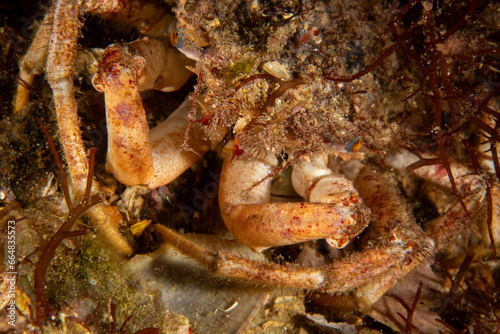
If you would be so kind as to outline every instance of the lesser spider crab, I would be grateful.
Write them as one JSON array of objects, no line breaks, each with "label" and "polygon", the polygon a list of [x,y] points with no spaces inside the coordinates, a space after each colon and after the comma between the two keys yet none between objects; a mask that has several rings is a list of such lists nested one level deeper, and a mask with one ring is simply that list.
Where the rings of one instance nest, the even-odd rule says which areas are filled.
[{"label": "lesser spider crab", "polygon": [[[410,92],[422,88],[383,75],[384,71],[397,72],[398,60],[392,46],[386,56],[393,58],[371,73],[347,86],[332,79],[331,70],[341,74],[363,65],[364,52],[356,43],[364,45],[376,36],[377,24],[390,14],[381,1],[371,4],[371,17],[358,27],[349,26],[355,19],[343,16],[355,3],[292,1],[279,7],[275,2],[237,1],[228,6],[207,1],[181,1],[176,8],[177,24],[169,8],[160,2],[120,1],[58,1],[53,4],[21,66],[21,79],[29,83],[44,65],[53,91],[61,138],[75,193],[81,194],[87,172],[86,156],[79,132],[72,76],[81,16],[87,12],[114,18],[134,25],[149,37],[130,43],[109,46],[101,58],[93,83],[105,96],[109,138],[107,167],[125,185],[142,184],[154,189],[173,180],[211,148],[218,148],[225,160],[221,176],[219,198],[222,215],[228,228],[239,241],[257,251],[272,247],[325,238],[331,246],[341,249],[363,232],[351,250],[339,259],[318,268],[255,263],[230,254],[208,252],[163,226],[157,226],[160,235],[184,252],[210,267],[217,274],[271,284],[338,293],[351,291],[359,307],[368,307],[416,266],[423,257],[433,254],[462,229],[468,220],[467,214],[479,211],[487,191],[480,178],[469,168],[447,157],[444,166],[423,166],[415,171],[419,176],[448,187],[451,172],[455,194],[460,194],[460,202],[421,229],[416,223],[411,211],[395,185],[385,185],[385,177],[373,167],[403,169],[420,159],[403,148],[414,148],[422,131],[430,124],[421,108],[431,105],[417,97],[399,104]],[[176,90],[185,82],[190,74],[185,67],[191,63],[169,44],[172,35],[176,48],[197,62],[189,68],[199,76],[193,102],[186,102],[170,118],[149,132],[139,91],[150,89]],[[294,190],[303,198],[302,202],[274,203],[270,201],[270,186],[279,166],[293,165]],[[122,254],[132,252],[114,228],[100,226],[120,247]],[[20,85],[14,108],[20,110],[27,100],[27,90]],[[378,92],[380,84],[390,93],[391,101]],[[397,46],[411,32],[408,28],[399,38]],[[105,216],[103,209],[96,207],[93,215]],[[360,161],[365,155],[372,159],[365,165]],[[424,1],[423,10],[428,12],[430,4]],[[427,23],[414,21],[410,28]]]}]

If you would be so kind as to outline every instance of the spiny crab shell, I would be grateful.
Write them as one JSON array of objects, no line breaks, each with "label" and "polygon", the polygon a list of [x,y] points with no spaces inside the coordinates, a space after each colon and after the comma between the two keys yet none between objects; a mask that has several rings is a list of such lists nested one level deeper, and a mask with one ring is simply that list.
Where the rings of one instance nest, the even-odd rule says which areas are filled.
[{"label": "spiny crab shell", "polygon": [[[378,21],[387,17],[389,10],[379,1],[370,3],[373,18],[362,21],[357,17],[350,17],[343,14],[357,12],[343,7],[355,5],[351,3],[344,4],[334,1],[304,1],[296,0],[277,6],[273,1],[260,5],[256,2],[232,2],[233,9],[216,2],[198,1],[195,6],[189,2],[180,3],[176,11],[181,39],[178,48],[197,60],[195,72],[199,75],[198,109],[202,115],[192,115],[192,120],[201,121],[213,143],[219,143],[231,128],[237,141],[233,154],[261,156],[271,152],[284,157],[295,157],[315,152],[342,153],[357,138],[362,138],[364,143],[361,152],[384,153],[391,143],[409,143],[408,124],[401,124],[411,107],[409,103],[393,103],[402,100],[414,89],[409,83],[402,83],[388,76],[373,76],[377,74],[397,71],[397,61],[389,58],[376,72],[346,85],[328,80],[332,76],[346,76],[365,68],[365,51],[361,45],[370,45],[372,52],[382,52],[384,45],[373,45],[369,41],[376,40],[385,25]],[[390,91],[391,99],[385,98],[381,91]],[[369,14],[359,11],[360,16]]]}]

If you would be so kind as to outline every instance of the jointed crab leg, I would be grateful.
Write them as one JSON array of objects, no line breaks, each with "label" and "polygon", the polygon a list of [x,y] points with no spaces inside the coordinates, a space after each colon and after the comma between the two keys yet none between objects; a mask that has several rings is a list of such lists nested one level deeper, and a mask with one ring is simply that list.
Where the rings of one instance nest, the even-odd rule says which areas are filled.
[{"label": "jointed crab leg", "polygon": [[[49,46],[49,55],[47,61],[48,80],[53,90],[56,111],[59,127],[60,139],[63,146],[69,170],[75,198],[81,199],[85,191],[86,177],[88,170],[87,158],[80,132],[77,111],[77,104],[74,96],[73,75],[73,66],[76,54],[76,44],[79,31],[79,9],[75,2],[69,2],[58,1],[55,5],[51,40]],[[88,211],[96,225],[96,229],[107,243],[111,244],[120,254],[132,254],[132,249],[117,229],[106,212],[104,204],[99,204]],[[68,28],[68,22],[73,22]]]},{"label": "jointed crab leg", "polygon": [[[273,170],[277,162],[273,154],[269,154],[265,160],[261,160],[241,157],[227,158],[224,163],[220,179],[219,200],[222,215],[227,227],[239,241],[256,251],[260,251],[273,246],[285,245],[317,239],[328,239],[337,247],[341,247],[361,232],[366,226],[366,221],[369,211],[364,207],[352,186],[340,176],[336,176],[331,173],[316,177],[307,172],[311,164],[305,162],[300,166],[296,167],[304,178],[310,176],[309,180],[303,183],[299,192],[303,192],[307,199],[315,202],[285,203],[269,203],[271,182],[270,178],[265,179]],[[321,163],[321,159],[313,162],[317,165]],[[326,161],[322,160],[324,167],[326,169]]]},{"label": "jointed crab leg", "polygon": [[[463,206],[459,203],[455,203],[446,213],[428,224],[426,231],[431,235],[435,236],[436,247],[439,251],[451,240],[457,236],[471,221],[471,217],[465,213]],[[456,168],[456,166],[452,166],[452,171],[454,175],[455,181],[459,190],[462,194],[462,200],[466,207],[468,212],[471,216],[475,215],[482,206],[485,201],[486,190],[485,186],[481,183],[480,177],[467,171],[462,168]],[[415,170],[415,173],[421,177],[431,180],[437,183],[443,178],[444,166],[426,166]]]},{"label": "jointed crab leg", "polygon": [[[64,2],[59,1],[55,3],[51,37],[48,50],[47,69],[48,81],[53,91],[53,96],[59,128],[60,140],[63,146],[75,196],[79,199],[83,196],[88,172],[87,158],[82,139],[77,112],[77,104],[74,95],[75,91],[73,81],[73,70],[77,49],[77,40],[81,24],[79,20],[80,13],[77,1]],[[67,22],[73,22],[70,26]]]},{"label": "jointed crab leg", "polygon": [[[154,3],[129,0],[114,1],[96,0],[92,1],[72,0],[56,0],[51,11],[46,16],[33,42],[21,63],[20,78],[28,84],[32,83],[34,76],[40,73],[45,65],[49,83],[54,93],[54,99],[61,139],[68,165],[72,185],[77,197],[82,197],[85,184],[85,179],[88,169],[86,156],[79,127],[73,81],[75,59],[77,50],[77,41],[81,26],[80,17],[87,12],[106,15],[137,26],[142,32],[157,36],[166,37],[175,25],[175,20],[167,7]],[[29,92],[24,85],[18,85],[14,106],[14,111],[21,111],[28,99]]]},{"label": "jointed crab leg", "polygon": [[20,64],[19,81],[13,103],[13,108],[15,113],[20,112],[29,100],[30,89],[29,89],[33,82],[35,76],[41,74],[44,68],[47,56],[50,37],[52,30],[53,11],[49,10],[43,20],[27,53],[21,60]]},{"label": "jointed crab leg", "polygon": [[[361,235],[360,244],[367,245],[362,251],[348,254],[338,260],[318,268],[304,268],[295,266],[253,262],[224,252],[214,253],[195,246],[178,234],[162,226],[156,227],[164,240],[212,270],[215,274],[279,286],[318,290],[335,293],[351,293],[343,297],[353,308],[360,309],[367,308],[375,302],[400,279],[404,277],[427,257],[433,254],[451,238],[455,231],[459,231],[470,220],[459,203],[442,216],[427,224],[425,231],[416,225],[411,211],[399,195],[399,190],[387,183],[383,176],[362,165],[358,160],[347,166],[353,172],[354,186],[366,205],[371,209],[373,220],[365,233]],[[267,202],[269,196],[268,179],[254,185],[270,173],[276,163],[274,156],[270,155],[266,160],[229,158],[224,163],[220,186],[220,207],[228,227],[239,240],[259,251],[273,241],[281,245],[281,238],[290,236],[296,227],[293,220],[295,205],[300,206],[302,218],[306,220],[311,211],[303,208],[316,203],[289,203],[279,208]],[[336,183],[335,176],[326,166],[326,158],[319,155],[296,164],[293,178],[297,192],[309,200],[324,201],[323,210],[328,210],[330,190],[325,184]],[[468,208],[474,213],[480,207],[485,193],[478,176],[466,172],[462,167],[452,167],[459,190],[468,193],[463,198]],[[439,170],[440,166],[428,166],[417,169],[419,176],[430,178],[433,182],[448,184],[447,173]],[[414,159],[404,155],[393,156],[392,165],[402,167],[410,165]],[[282,235],[273,235],[273,228],[279,228],[286,232]],[[300,234],[295,240],[306,239],[307,234]],[[269,224],[259,222],[266,219],[271,220]]]},{"label": "jointed crab leg", "polygon": [[203,141],[199,125],[193,125],[188,136],[200,141],[194,146],[195,152],[180,151],[189,120],[189,106],[187,102],[166,121],[150,133],[141,98],[140,91],[153,89],[167,91],[177,90],[185,83],[191,74],[185,67],[187,63],[184,58],[176,49],[166,47],[163,43],[153,39],[146,38],[126,45],[116,44],[108,47],[100,61],[98,73],[92,78],[95,89],[105,92],[105,97],[108,137],[107,169],[121,182],[127,185],[147,184],[151,189],[168,183],[199,159],[210,147]]},{"label": "jointed crab leg", "polygon": [[[204,264],[216,274],[265,284],[338,293],[352,292],[356,305],[362,308],[367,307],[377,300],[398,280],[418,265],[425,256],[434,251],[432,240],[426,237],[423,231],[413,223],[413,217],[401,209],[405,206],[399,198],[396,189],[388,188],[381,177],[367,168],[362,168],[355,182],[356,188],[360,186],[360,194],[376,216],[375,229],[362,237],[375,241],[362,251],[349,254],[342,258],[324,266],[315,268],[306,268],[295,266],[255,262],[222,252],[214,253],[199,247],[175,232],[165,227],[156,225],[157,230],[162,238],[182,252]],[[265,162],[253,161],[244,164],[245,168],[238,171],[252,170],[252,174]],[[258,216],[258,210],[251,210],[253,206],[263,210],[268,210],[269,204],[247,204],[250,209],[238,209],[242,211],[249,210]],[[287,219],[291,219],[287,212],[290,208],[285,206],[282,213]],[[248,198],[260,198],[259,194],[250,192]],[[225,203],[227,208],[221,207],[224,212],[231,203]],[[265,192],[266,187],[262,185],[261,193]],[[306,203],[289,203],[298,206]],[[221,180],[221,187],[226,180]],[[252,186],[250,180],[247,185]],[[389,232],[389,238],[385,237]]]},{"label": "jointed crab leg", "polygon": [[[75,54],[65,51],[66,43],[76,43],[77,31],[67,31],[68,35],[60,35],[58,39],[50,44],[49,57],[47,63],[49,83],[53,90],[54,100],[59,127],[60,140],[63,146],[69,170],[75,198],[80,199],[84,197],[88,167],[87,158],[80,131],[72,76],[72,64]],[[92,218],[97,233],[120,254],[127,255],[132,254],[132,248],[117,229],[116,223],[110,217],[104,204],[100,203],[89,209],[88,213]],[[54,13],[54,29],[58,28],[58,18],[61,24],[72,15],[77,19],[78,13],[74,7],[60,6]],[[58,53],[62,56],[57,58]]]},{"label": "jointed crab leg", "polygon": [[[191,124],[187,133],[186,130],[188,128],[189,116],[191,109],[191,102],[188,98],[178,109],[163,122],[158,125],[150,131],[150,137],[152,150],[154,169],[154,173],[153,177],[148,184],[149,189],[153,189],[171,182],[179,175],[186,170],[202,157],[210,149],[210,144],[204,137],[204,133],[199,123]],[[185,142],[190,149],[189,151],[181,147]],[[187,135],[187,142],[184,141]]]},{"label": "jointed crab leg", "polygon": [[415,224],[415,220],[406,204],[401,199],[397,190],[387,184],[380,175],[364,167],[360,172],[355,181],[355,187],[370,208],[375,219],[371,222],[370,227],[362,237],[367,240],[378,240],[371,246],[377,249],[393,252],[394,257],[398,260],[396,265],[378,277],[374,282],[370,282],[360,287],[353,292],[357,304],[363,309],[375,302],[400,279],[416,267],[426,257],[435,252],[434,241],[429,237]]},{"label": "jointed crab leg", "polygon": [[364,253],[355,253],[337,262],[319,267],[313,268],[257,262],[221,251],[216,253],[208,250],[185,238],[180,234],[167,227],[158,224],[154,227],[163,240],[182,252],[205,266],[217,275],[251,281],[263,284],[302,289],[319,290],[330,292],[348,292],[360,285],[370,278],[376,277],[398,263],[398,258],[391,252],[379,249],[371,249]]},{"label": "jointed crab leg", "polygon": [[79,0],[82,4],[82,11],[100,15],[105,18],[116,19],[120,21],[136,27],[144,34],[154,37],[169,37],[172,30],[175,29],[176,21],[169,8],[156,2],[150,1],[126,0]]},{"label": "jointed crab leg", "polygon": [[[453,174],[457,188],[462,197],[462,201],[467,209],[465,213],[462,203],[456,203],[444,214],[431,222],[426,227],[427,233],[432,236],[435,241],[435,247],[439,250],[443,247],[461,231],[470,222],[471,218],[481,207],[484,201],[486,193],[485,186],[481,181],[481,178],[466,167],[459,164],[455,164],[450,167]],[[439,165],[423,166],[412,171],[420,177],[445,187],[450,188],[450,183],[448,174],[444,166]],[[386,156],[385,163],[394,168],[403,169],[419,160],[416,156],[406,150],[401,149],[396,153]]]},{"label": "jointed crab leg", "polygon": [[[60,7],[66,7],[78,12],[78,17],[70,16],[65,19],[64,16],[59,15],[59,23],[54,22],[54,9],[48,10],[26,54],[21,60],[19,77],[21,82],[18,86],[14,100],[14,112],[20,112],[28,101],[30,92],[29,87],[33,82],[35,76],[41,74],[46,64],[49,44],[61,39],[60,31],[70,30],[73,34],[80,24],[80,16],[87,12],[98,14],[126,22],[139,28],[142,33],[157,37],[168,37],[172,29],[175,29],[175,19],[168,9],[153,2],[144,2],[131,0],[111,1],[104,0],[72,1],[55,0],[52,8],[59,8],[59,13],[65,10]],[[70,42],[63,51],[75,49],[77,45]],[[56,58],[63,54],[55,54]]]}]

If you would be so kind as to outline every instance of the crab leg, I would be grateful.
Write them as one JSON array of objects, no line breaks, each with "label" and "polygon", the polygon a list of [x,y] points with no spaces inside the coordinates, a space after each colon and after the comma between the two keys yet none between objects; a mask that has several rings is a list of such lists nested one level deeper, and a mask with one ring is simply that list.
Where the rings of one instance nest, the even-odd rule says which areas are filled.
[{"label": "crab leg", "polygon": [[[377,300],[401,278],[421,263],[422,259],[435,251],[434,244],[414,222],[413,217],[400,197],[396,188],[388,186],[382,176],[361,165],[354,182],[359,195],[370,208],[375,218],[371,228],[360,238],[372,240],[361,252],[347,254],[342,258],[322,267],[310,268],[256,262],[223,252],[214,253],[201,248],[170,229],[157,225],[156,229],[164,240],[174,245],[177,249],[204,264],[216,274],[277,286],[319,290],[332,293],[352,293],[344,297],[356,308],[366,308]],[[263,160],[235,157],[232,162],[230,157],[225,160],[221,177],[219,194],[222,214],[227,226],[239,240],[256,250],[262,250],[270,242],[284,244],[282,237],[294,236],[293,215],[300,214],[302,219],[307,220],[311,210],[303,209],[302,203],[268,203],[270,179],[264,179],[272,170],[277,158],[270,154]],[[321,212],[313,217],[319,220],[329,215],[323,213],[329,210],[333,204],[329,203],[328,196],[341,196],[342,192],[326,184],[341,184],[333,173],[326,168],[326,157],[316,156],[307,161],[301,161],[295,166],[295,187],[306,199],[313,200],[318,196],[318,201],[324,203],[306,203],[321,206],[315,209]],[[284,234],[276,234],[273,229],[288,221],[292,222],[292,227],[282,226],[286,229]],[[300,234],[296,239],[302,241],[311,235]],[[346,192],[350,192],[352,185],[344,186]],[[315,238],[320,238],[320,233],[313,232]],[[266,218],[271,222],[259,223]],[[256,181],[264,180],[256,185]],[[254,222],[258,227],[251,226]],[[273,211],[280,211],[278,215]]]},{"label": "crab leg", "polygon": [[[23,82],[18,86],[14,103],[14,111],[18,112],[23,108],[29,98],[29,91],[25,84],[31,84],[35,75],[39,74],[45,65],[49,83],[54,93],[54,99],[61,139],[68,165],[72,185],[76,196],[82,197],[85,186],[85,180],[88,170],[87,159],[78,122],[76,101],[74,97],[73,71],[77,48],[77,40],[81,26],[80,16],[87,12],[102,14],[135,25],[144,33],[162,37],[169,36],[170,32],[175,26],[175,19],[167,7],[153,3],[128,0],[114,1],[97,0],[91,1],[79,1],[73,0],[67,1],[57,0],[43,21],[28,52],[21,62],[20,78]],[[188,70],[182,68],[178,73]]]},{"label": "crab leg", "polygon": [[[469,223],[471,219],[469,215],[474,215],[480,208],[485,198],[486,192],[479,176],[473,173],[466,167],[459,164],[452,164],[451,168],[458,191],[461,193],[462,201],[467,209],[467,214],[461,203],[457,202],[444,214],[426,225],[426,233],[434,238],[438,251],[443,247],[461,231]],[[450,183],[448,174],[444,166],[437,164],[438,165],[423,166],[412,171],[420,177],[445,187],[450,188]],[[403,169],[415,162],[419,159],[407,150],[400,150],[400,151],[386,157],[385,163],[394,168]]]},{"label": "crab leg", "polygon": [[[154,173],[153,177],[148,184],[149,189],[153,189],[171,182],[196,162],[210,149],[210,142],[204,138],[204,132],[199,123],[191,124],[187,133],[191,103],[188,98],[186,101],[166,120],[151,130],[150,135],[152,150],[154,169]],[[187,139],[186,143],[190,150],[182,148],[187,135]]]},{"label": "crab leg", "polygon": [[214,253],[185,238],[180,234],[167,227],[158,224],[154,227],[163,240],[173,246],[178,250],[204,265],[216,275],[235,278],[265,284],[302,289],[319,290],[335,293],[347,292],[359,286],[367,280],[376,277],[395,265],[399,259],[390,252],[378,249],[370,249],[363,253],[356,253],[332,264],[314,268],[310,268],[258,262],[247,259],[222,251]]},{"label": "crab leg", "polygon": [[371,208],[373,216],[377,218],[371,223],[369,228],[362,238],[369,240],[377,240],[372,247],[391,254],[397,259],[397,265],[390,268],[376,279],[377,282],[370,282],[353,291],[356,302],[361,308],[367,307],[376,301],[401,278],[420,264],[422,259],[435,251],[433,240],[425,235],[423,231],[416,225],[415,221],[406,204],[401,200],[397,189],[390,186],[383,180],[382,176],[364,167],[360,172],[355,181],[355,186],[366,203]]},{"label": "crab leg", "polygon": [[[426,227],[426,232],[434,238],[436,242],[436,247],[439,251],[454,238],[471,222],[471,216],[475,215],[484,203],[486,193],[486,189],[482,183],[479,176],[468,172],[463,168],[452,166],[452,170],[457,187],[462,194],[462,201],[467,209],[467,214],[461,203],[457,202],[443,215],[429,223]],[[443,166],[438,165],[434,166],[428,166],[422,167],[414,171],[418,175],[423,178],[431,180],[439,184],[440,180],[444,185],[450,185],[446,181],[447,175]]]},{"label": "crab leg", "polygon": [[113,173],[118,180],[127,185],[147,184],[151,189],[165,184],[174,179],[202,156],[209,148],[202,135],[199,125],[192,125],[187,135],[193,145],[193,151],[180,150],[188,124],[189,103],[185,102],[181,107],[164,122],[150,132],[139,91],[152,89],[172,91],[183,85],[190,76],[190,72],[185,68],[184,57],[175,49],[166,47],[162,42],[147,38],[124,45],[116,44],[108,47],[99,64],[99,72],[93,77],[93,83],[96,89],[105,93],[105,99],[108,134],[107,170]]},{"label": "crab leg", "polygon": [[26,54],[21,60],[20,64],[19,81],[14,98],[13,107],[15,114],[21,111],[28,101],[30,92],[30,87],[32,84],[35,76],[42,73],[47,58],[49,41],[52,30],[52,26],[51,26],[53,18],[52,10],[49,10],[41,24]]},{"label": "crab leg", "polygon": [[[99,0],[95,1],[88,1],[75,2],[61,1],[55,1],[55,7],[59,7],[59,13],[61,10],[60,5],[75,8],[82,13],[89,12],[111,18],[120,19],[120,21],[128,23],[137,27],[144,34],[157,37],[169,37],[171,32],[175,27],[176,20],[166,7],[157,5],[153,2],[141,2],[128,0],[114,1]],[[13,105],[14,112],[20,112],[28,101],[30,92],[29,86],[32,84],[35,76],[41,74],[46,64],[49,45],[49,41],[54,41],[59,38],[55,35],[51,38],[53,30],[57,33],[58,29],[62,28],[70,28],[68,32],[75,33],[75,28],[80,28],[79,18],[69,17],[61,24],[59,14],[59,23],[53,21],[53,9],[48,11],[37,32],[26,54],[22,59],[20,63],[19,83],[17,87]],[[76,47],[76,44],[68,44],[69,47]],[[75,23],[75,27],[70,27],[71,23]]]},{"label": "crab leg", "polygon": [[[378,221],[374,222],[375,230],[365,237],[376,240],[361,252],[351,253],[338,260],[320,267],[310,268],[256,262],[223,252],[213,253],[202,248],[168,228],[159,225],[155,226],[162,239],[197,261],[204,264],[216,274],[231,277],[284,287],[318,290],[333,293],[344,293],[352,291],[357,306],[367,307],[387,291],[396,281],[419,264],[422,257],[433,250],[432,241],[426,238],[422,230],[412,223],[412,216],[391,207],[395,204],[398,208],[405,207],[394,188],[387,188],[381,177],[365,167],[356,180],[356,187],[362,183],[360,194],[368,205],[380,206],[373,209]],[[259,177],[265,177],[276,158],[271,154],[266,161],[242,159],[230,161],[230,158],[225,161],[221,178],[221,188],[227,187],[224,183],[232,181],[233,188],[235,183],[240,186],[243,180],[245,189],[233,192],[231,196],[242,196],[241,192],[253,186],[252,180],[227,173],[231,165],[235,164],[233,168],[246,167],[237,171],[245,175],[254,177],[258,170],[263,170]],[[279,206],[284,203],[266,203],[268,190],[268,185],[262,185],[266,180],[248,192],[246,198],[248,202],[265,201],[261,204],[257,203],[238,204],[239,208],[234,208],[228,214],[250,211],[247,215],[239,214],[237,218],[245,218],[253,214],[260,218],[276,208],[270,204]],[[293,218],[286,212],[295,205],[300,207],[302,203],[285,203],[280,212],[284,221]],[[324,164],[320,156],[310,162],[318,168],[309,174],[321,174]],[[235,204],[220,201],[223,214]],[[260,230],[262,238],[267,240],[268,226]],[[303,218],[307,220],[308,210],[302,210]],[[221,196],[230,196],[229,191],[223,190]],[[327,177],[333,173],[323,170]],[[332,204],[308,203],[323,206]],[[271,212],[271,222],[276,220]],[[243,235],[242,240],[247,241],[247,236]],[[245,228],[252,228],[244,222]],[[230,222],[236,224],[236,218]],[[385,239],[388,232],[389,238]]]},{"label": "crab leg", "polygon": [[[144,33],[163,38],[168,37],[175,26],[175,19],[167,7],[157,3],[128,0],[115,1],[95,0],[81,1],[73,0],[67,1],[57,0],[43,21],[28,52],[21,62],[20,78],[21,83],[18,87],[14,101],[14,111],[18,112],[23,108],[29,97],[28,85],[32,84],[34,76],[40,73],[45,65],[49,83],[54,93],[54,99],[61,139],[68,165],[72,185],[76,196],[82,197],[85,186],[85,180],[88,170],[87,159],[79,127],[73,79],[77,47],[77,40],[81,26],[80,17],[87,12],[102,15],[132,24],[137,27]],[[135,46],[140,52],[161,50],[157,56],[144,59],[134,58],[139,62],[146,62],[145,66],[149,72],[158,64],[164,69],[161,77],[143,76],[140,78],[147,81],[139,83],[141,90],[153,88],[171,91],[180,87],[187,79],[189,73],[184,67],[180,54],[172,48],[145,46],[138,42]],[[145,118],[138,116],[139,122],[130,133],[146,132],[140,140],[147,136]],[[135,105],[139,104],[140,97],[137,92],[131,92]],[[147,169],[152,166],[145,152],[143,159]],[[124,92],[119,89],[129,87],[115,85],[116,94]],[[142,181],[144,172],[140,171],[138,179]],[[152,177],[152,172],[146,172],[146,176]],[[131,144],[132,149],[141,147]],[[153,77],[154,82],[146,80]],[[125,74],[120,77],[126,79]]]},{"label": "crab leg", "polygon": [[[270,195],[271,179],[266,177],[271,173],[278,162],[273,154],[269,154],[264,160],[260,160],[242,157],[228,158],[224,162],[220,180],[219,201],[223,218],[227,227],[240,242],[248,246],[253,250],[258,252],[270,247],[320,239],[329,239],[332,244],[341,247],[361,232],[367,225],[366,219],[369,213],[368,209],[362,205],[357,193],[339,177],[335,176],[330,172],[325,180],[313,180],[318,184],[317,189],[302,189],[310,200],[318,200],[317,203],[306,202],[294,203],[269,203]],[[308,174],[299,167],[301,174]],[[303,169],[307,169],[306,162]],[[327,194],[334,194],[329,198]]]},{"label": "crab leg", "polygon": [[79,20],[80,12],[76,1],[56,1],[54,8],[54,13],[47,62],[48,81],[53,91],[53,95],[59,128],[60,140],[63,146],[73,187],[77,197],[81,198],[84,194],[88,169],[87,158],[80,131],[77,110],[77,104],[74,96],[73,71],[77,48],[77,38],[81,24]]},{"label": "crab leg", "polygon": [[85,0],[83,6],[83,11],[100,15],[105,18],[116,19],[124,23],[130,24],[138,28],[142,34],[158,38],[165,37],[169,38],[172,30],[175,29],[176,21],[169,8],[160,4],[159,2],[130,0]]},{"label": "crab leg", "polygon": [[[80,26],[79,17],[79,6],[76,1],[58,1],[55,3],[52,27],[52,33],[49,46],[47,64],[48,81],[53,91],[55,107],[59,126],[60,139],[63,146],[75,197],[79,199],[84,195],[88,170],[87,158],[80,131],[77,113],[77,104],[74,96],[73,73],[73,66],[75,61],[77,40]],[[118,230],[107,212],[105,204],[99,204],[91,208],[88,212],[95,224],[97,232],[120,254],[127,255],[132,253],[132,249]]]}]

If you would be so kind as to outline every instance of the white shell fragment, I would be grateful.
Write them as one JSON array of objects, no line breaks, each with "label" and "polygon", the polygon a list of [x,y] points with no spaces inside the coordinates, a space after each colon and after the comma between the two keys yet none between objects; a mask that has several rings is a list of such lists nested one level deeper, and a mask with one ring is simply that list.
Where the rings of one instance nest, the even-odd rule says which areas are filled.
[{"label": "white shell fragment", "polygon": [[292,75],[286,66],[282,64],[277,61],[269,61],[264,64],[262,68],[263,68],[263,70],[272,75],[278,78],[286,80],[290,80],[293,78]]}]

